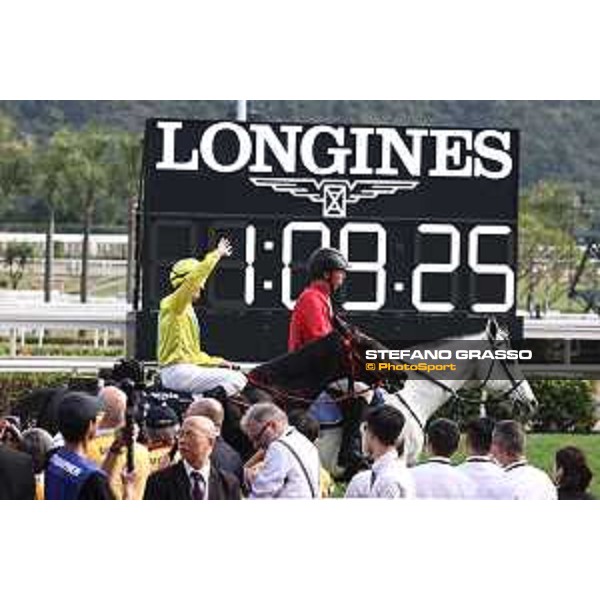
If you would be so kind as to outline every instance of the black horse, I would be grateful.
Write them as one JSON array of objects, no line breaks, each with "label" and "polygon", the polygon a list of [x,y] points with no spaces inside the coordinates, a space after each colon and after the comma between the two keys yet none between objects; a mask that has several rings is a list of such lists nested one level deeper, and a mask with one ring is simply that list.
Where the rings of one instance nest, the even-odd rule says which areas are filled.
[{"label": "black horse", "polygon": [[348,397],[353,396],[353,383],[360,381],[372,387],[383,384],[392,387],[401,387],[405,377],[398,372],[386,373],[384,382],[381,373],[366,369],[365,350],[370,349],[382,350],[387,348],[355,327],[336,317],[334,330],[329,334],[308,344],[297,351],[282,355],[258,366],[247,374],[249,384],[243,391],[243,395],[252,401],[257,399],[252,395],[258,390],[262,393],[261,400],[267,393],[271,400],[279,404],[286,410],[298,408],[308,408],[319,394],[332,383],[341,380],[347,380]]},{"label": "black horse", "polygon": [[370,349],[386,349],[383,345],[336,316],[334,322],[335,328],[330,334],[308,344],[297,351],[280,356],[257,367],[248,373],[248,383],[241,396],[249,404],[262,400],[272,401],[288,412],[298,409],[307,410],[323,390],[329,393],[329,401],[338,403],[342,413],[344,425],[339,460],[339,464],[346,467],[348,476],[361,467],[362,461],[359,426],[365,407],[364,400],[360,397],[365,391],[364,385],[357,388],[356,383],[366,384],[366,390],[384,386],[388,389],[401,389],[405,377],[399,372],[390,371],[384,380],[379,372],[366,369],[365,350]]}]

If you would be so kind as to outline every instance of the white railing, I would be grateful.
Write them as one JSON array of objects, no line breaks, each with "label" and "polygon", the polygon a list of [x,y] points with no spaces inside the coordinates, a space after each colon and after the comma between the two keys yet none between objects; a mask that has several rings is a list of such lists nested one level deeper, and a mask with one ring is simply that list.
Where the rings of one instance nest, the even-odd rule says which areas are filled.
[{"label": "white railing", "polygon": [[125,339],[127,313],[130,309],[130,305],[123,303],[92,303],[83,304],[51,303],[45,304],[21,303],[17,301],[9,303],[0,301],[0,331],[8,332],[10,340],[10,353],[12,357],[16,356],[18,343],[24,347],[27,333],[32,332],[37,335],[37,347],[43,347],[45,333],[49,330],[90,330],[94,332],[94,347],[98,347],[102,338],[103,347],[108,347],[111,331],[116,333]]},{"label": "white railing", "polygon": [[600,340],[600,318],[596,315],[561,314],[557,315],[546,316],[538,319],[536,318],[525,317],[524,326],[524,338],[529,339],[569,339],[592,340]]},{"label": "white railing", "polygon": [[[14,358],[4,357],[0,357],[0,372],[66,372],[79,373],[90,372],[97,373],[99,369],[111,367],[118,359],[115,357],[100,357],[18,357]],[[242,370],[246,373],[260,363],[251,363],[239,363]]]},{"label": "white railing", "polygon": [[45,372],[97,373],[100,368],[111,368],[117,359],[114,357],[99,357],[17,357],[13,358],[3,357],[0,358],[0,372],[10,372],[14,373],[27,372],[34,372],[38,373]]},{"label": "white railing", "polygon": [[[25,361],[21,363],[13,362],[14,366],[35,370],[54,369],[58,364],[62,370],[67,363],[59,361],[70,361],[75,365],[86,366],[113,360],[93,357],[82,359],[77,358],[61,359],[46,358],[16,359],[18,344],[24,345],[26,334],[33,331],[38,337],[38,346],[43,346],[45,332],[49,330],[88,330],[94,332],[94,344],[97,348],[101,343],[107,348],[111,332],[125,340],[128,313],[132,307],[126,303],[104,302],[95,301],[87,304],[63,302],[46,304],[32,301],[32,297],[8,294],[0,297],[0,332],[8,332],[10,337],[10,358],[2,359],[2,370],[6,370],[6,361]],[[544,316],[540,319],[525,317],[524,334],[525,339],[563,339],[600,340],[600,317],[593,315],[561,314]]]}]

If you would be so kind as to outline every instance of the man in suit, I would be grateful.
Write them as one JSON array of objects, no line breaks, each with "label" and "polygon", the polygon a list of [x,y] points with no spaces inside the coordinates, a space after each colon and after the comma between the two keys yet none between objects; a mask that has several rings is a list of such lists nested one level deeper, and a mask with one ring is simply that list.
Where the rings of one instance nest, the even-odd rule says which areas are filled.
[{"label": "man in suit", "polygon": [[221,434],[224,420],[224,410],[222,404],[214,398],[205,397],[194,400],[187,410],[185,416],[203,416],[209,418],[213,423],[217,430],[217,436],[214,449],[211,456],[214,466],[221,470],[235,475],[240,483],[243,481],[243,462],[240,455],[228,442],[224,440]]},{"label": "man in suit", "polygon": [[213,422],[205,416],[191,416],[184,420],[179,436],[179,451],[182,459],[171,466],[152,474],[147,481],[144,499],[157,500],[176,500],[180,499],[197,500],[236,500],[241,498],[240,484],[234,476],[219,469],[212,464],[210,458],[215,445],[218,432]]},{"label": "man in suit", "polygon": [[32,460],[30,456],[26,454],[12,449],[8,447],[4,444],[0,443],[0,500],[7,500],[34,499],[35,495],[35,484]]}]

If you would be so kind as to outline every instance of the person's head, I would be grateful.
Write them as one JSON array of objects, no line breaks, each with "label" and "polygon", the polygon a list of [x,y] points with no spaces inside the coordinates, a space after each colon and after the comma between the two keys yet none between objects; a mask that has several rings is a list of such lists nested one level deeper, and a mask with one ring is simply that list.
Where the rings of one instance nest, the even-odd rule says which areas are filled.
[{"label": "person's head", "polygon": [[103,413],[100,421],[98,425],[100,429],[117,429],[125,426],[125,418],[127,402],[127,396],[124,391],[115,386],[105,386],[100,390],[99,397],[103,404]]},{"label": "person's head", "polygon": [[556,452],[555,459],[555,475],[556,483],[559,488],[571,491],[581,492],[585,492],[594,475],[587,464],[585,454],[578,448],[569,446],[560,449]]},{"label": "person's head", "polygon": [[460,431],[458,426],[454,421],[444,418],[439,418],[432,421],[427,425],[426,432],[427,443],[430,454],[443,457],[450,458],[457,450],[460,440]]},{"label": "person's head", "polygon": [[280,437],[288,425],[288,419],[286,413],[273,403],[259,403],[251,406],[241,419],[240,425],[243,431],[254,446],[258,448],[266,448],[275,440]]},{"label": "person's head", "polygon": [[[171,269],[169,277],[171,285],[174,290],[178,289],[189,273],[190,273],[201,263],[196,259],[191,257],[189,258],[181,259],[175,263]],[[193,301],[197,301],[201,295],[201,287],[194,294]]]},{"label": "person's head", "polygon": [[502,420],[495,424],[492,436],[491,453],[496,460],[502,465],[505,466],[522,459],[525,454],[526,437],[522,426],[519,422],[512,420]]},{"label": "person's head", "polygon": [[48,453],[52,449],[53,443],[53,438],[46,430],[39,428],[30,428],[22,433],[19,449],[32,457],[34,473],[38,474],[44,470]]},{"label": "person's head", "polygon": [[214,447],[217,436],[217,431],[213,422],[205,416],[192,416],[184,419],[179,435],[179,451],[183,459],[187,461],[193,468],[198,469],[202,468],[209,459]]},{"label": "person's head", "polygon": [[99,413],[102,408],[102,400],[98,397],[89,395],[84,392],[73,391],[68,393],[63,397],[58,409],[58,428],[66,443],[71,444],[85,444],[94,438],[96,434],[97,422],[97,418]]},{"label": "person's head", "polygon": [[175,443],[179,428],[179,421],[177,415],[173,409],[167,405],[160,404],[151,406],[145,418],[145,429],[148,442],[152,444],[158,444],[171,445]]},{"label": "person's head", "polygon": [[487,417],[481,417],[470,420],[465,426],[466,444],[467,455],[482,456],[490,454],[492,439],[492,435],[494,428],[494,421]]},{"label": "person's head", "polygon": [[331,248],[321,248],[312,253],[308,261],[308,269],[310,281],[323,280],[327,282],[332,293],[342,286],[345,280],[347,271],[349,266],[348,262],[342,253],[338,250]]},{"label": "person's head", "polygon": [[381,405],[369,411],[365,420],[363,442],[366,453],[375,458],[380,456],[397,445],[405,423],[405,419],[402,413],[397,409],[388,405]]},{"label": "person's head", "polygon": [[186,417],[191,416],[203,416],[209,418],[215,425],[220,435],[224,419],[224,410],[222,404],[216,399],[208,397],[202,397],[194,400],[188,407],[185,414]]},{"label": "person's head", "polygon": [[311,414],[307,411],[301,410],[295,410],[290,412],[289,417],[289,424],[293,426],[310,441],[314,443],[317,441],[320,433],[320,428],[319,421]]}]

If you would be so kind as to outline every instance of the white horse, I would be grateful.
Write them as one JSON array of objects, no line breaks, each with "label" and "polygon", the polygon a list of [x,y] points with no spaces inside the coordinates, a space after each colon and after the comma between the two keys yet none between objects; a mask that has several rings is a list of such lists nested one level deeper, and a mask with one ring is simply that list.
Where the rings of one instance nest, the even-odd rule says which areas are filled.
[{"label": "white horse", "polygon": [[[440,407],[453,398],[460,398],[459,390],[479,388],[489,393],[491,399],[504,399],[515,404],[521,404],[526,410],[533,412],[537,406],[537,400],[517,361],[487,358],[483,359],[460,360],[456,362],[455,378],[443,380],[426,375],[419,371],[406,371],[407,378],[402,389],[394,394],[383,390],[385,403],[394,406],[402,412],[405,418],[405,425],[399,440],[403,442],[404,452],[403,456],[409,466],[416,463],[424,445],[424,429],[428,420]],[[445,340],[440,340],[432,344],[416,346],[412,350],[436,349],[441,350],[458,348],[461,342],[476,342],[478,347],[490,349],[509,349],[510,341],[506,332],[497,326],[496,320],[491,319],[485,330],[476,334]],[[334,473],[338,470],[337,461],[342,435],[342,426],[323,430],[318,441],[318,445],[323,466]],[[429,364],[448,362],[428,360]]]}]

